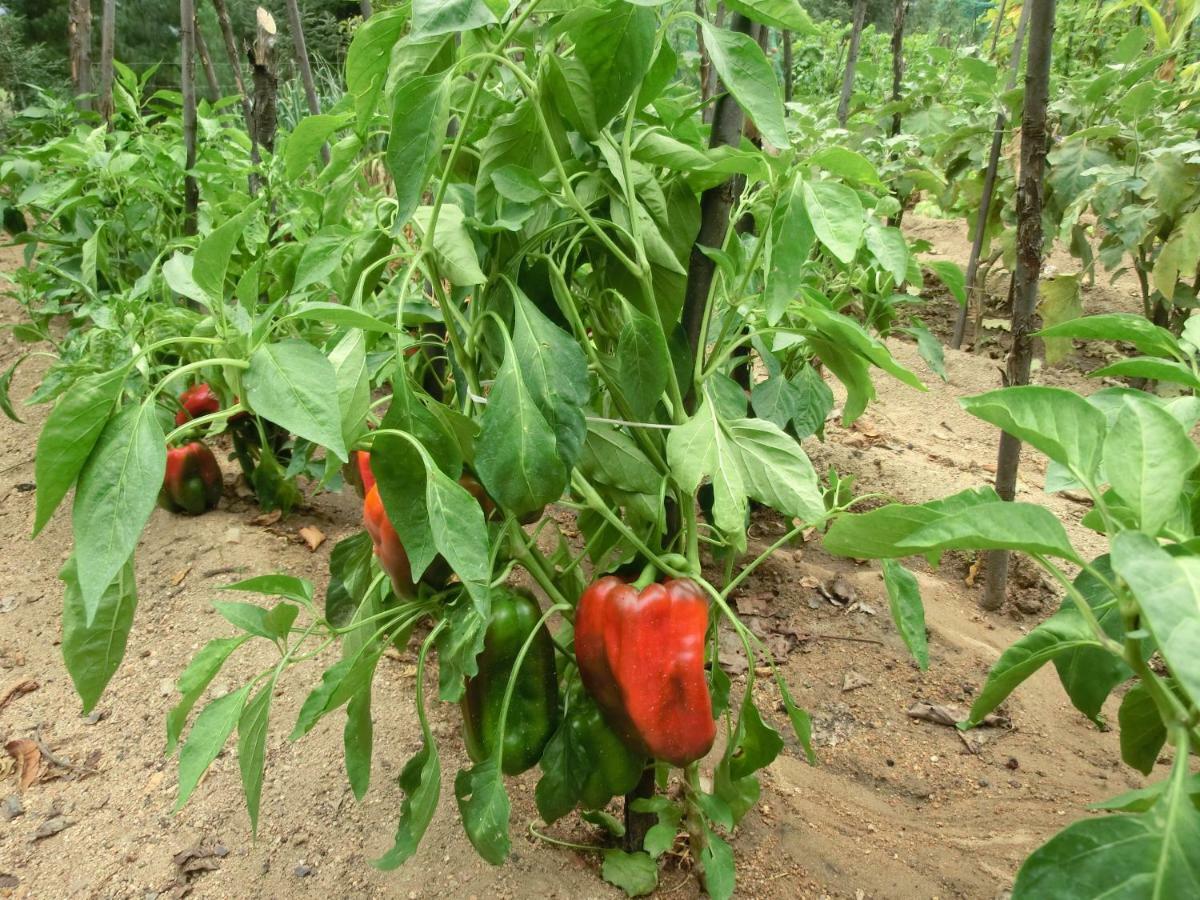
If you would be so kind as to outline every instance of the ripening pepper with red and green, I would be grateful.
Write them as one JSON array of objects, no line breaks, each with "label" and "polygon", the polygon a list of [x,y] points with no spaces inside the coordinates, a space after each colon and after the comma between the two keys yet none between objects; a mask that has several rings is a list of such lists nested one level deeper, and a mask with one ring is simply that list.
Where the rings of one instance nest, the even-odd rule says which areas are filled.
[{"label": "ripening pepper with red and green", "polygon": [[180,426],[193,419],[218,412],[221,408],[220,400],[209,384],[205,383],[199,383],[182,392],[178,397],[181,408],[176,412],[175,419],[176,426]]},{"label": "ripening pepper with red and green", "polygon": [[222,475],[217,459],[209,447],[199,440],[179,447],[168,449],[164,481],[158,499],[159,505],[172,512],[199,515],[217,506],[222,493]]},{"label": "ripening pepper with red and green", "polygon": [[[478,764],[494,752],[501,725],[504,698],[510,679],[515,678],[504,730],[501,769],[507,775],[517,775],[538,764],[546,745],[557,730],[559,718],[557,671],[553,640],[541,618],[542,612],[536,600],[528,593],[503,589],[493,591],[491,610],[483,648],[477,659],[478,673],[466,680],[466,689],[461,703],[464,739],[469,757]],[[519,669],[515,670],[517,659],[530,634],[534,637]]]},{"label": "ripening pepper with red and green", "polygon": [[703,757],[711,748],[717,733],[705,669],[705,639],[708,623],[708,600],[699,586],[690,579],[675,579],[639,588],[613,576],[604,576],[588,587],[579,601],[575,621],[575,652],[583,683],[611,727],[631,749],[681,767]]}]

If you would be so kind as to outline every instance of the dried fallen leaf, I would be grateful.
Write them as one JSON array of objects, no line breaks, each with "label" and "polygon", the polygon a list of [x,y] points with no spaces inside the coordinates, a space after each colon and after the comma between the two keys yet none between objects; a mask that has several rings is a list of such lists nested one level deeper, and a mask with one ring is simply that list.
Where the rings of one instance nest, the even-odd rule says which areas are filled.
[{"label": "dried fallen leaf", "polygon": [[180,585],[191,571],[191,567],[188,566],[175,574],[171,580],[172,586],[176,587]]},{"label": "dried fallen leaf", "polygon": [[24,791],[36,781],[42,769],[42,758],[40,750],[36,742],[29,739],[15,739],[5,743],[5,751],[15,760],[20,790]]},{"label": "dried fallen leaf", "polygon": [[71,826],[73,823],[60,816],[55,816],[42,823],[33,835],[31,842],[43,839],[56,834]]},{"label": "dried fallen leaf", "polygon": [[971,563],[966,576],[964,582],[967,587],[974,587],[980,569],[982,558],[978,557]]},{"label": "dried fallen leaf", "polygon": [[304,526],[299,529],[299,533],[307,545],[310,551],[314,552],[326,541],[326,535],[314,526]]},{"label": "dried fallen leaf", "polygon": [[259,515],[250,520],[249,524],[264,527],[273,525],[281,520],[282,516],[282,511],[278,509]]},{"label": "dried fallen leaf", "polygon": [[37,690],[39,686],[38,682],[31,679],[24,679],[11,685],[7,688],[0,692],[0,710],[3,710],[6,705],[12,700],[21,695]]},{"label": "dried fallen leaf", "polygon": [[820,587],[820,581],[816,578],[812,576],[803,576],[800,580],[801,586],[807,589],[816,589]]},{"label": "dried fallen leaf", "polygon": [[[949,727],[957,727],[957,723],[965,719],[966,715],[962,710],[954,706],[919,702],[907,710],[907,715],[911,718],[917,719]],[[1012,723],[1005,717],[989,713],[980,724],[989,727],[1009,727]]]},{"label": "dried fallen leaf", "polygon": [[856,672],[852,671],[844,676],[842,691],[847,692],[872,684],[871,680],[863,676]]}]

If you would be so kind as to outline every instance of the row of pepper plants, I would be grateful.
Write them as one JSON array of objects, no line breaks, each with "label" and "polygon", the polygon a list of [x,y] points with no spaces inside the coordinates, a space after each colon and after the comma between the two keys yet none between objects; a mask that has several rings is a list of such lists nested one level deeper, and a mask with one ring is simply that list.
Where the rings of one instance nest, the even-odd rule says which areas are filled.
[{"label": "row of pepper plants", "polygon": [[[57,400],[38,442],[36,531],[44,527],[73,486],[74,554],[65,568],[64,660],[89,710],[121,662],[137,603],[132,556],[157,497],[191,512],[207,507],[204,441],[226,432],[263,505],[296,504],[298,475],[333,490],[347,473],[364,495],[364,531],[336,545],[322,606],[311,583],[286,574],[263,575],[230,587],[277,600],[215,604],[240,634],[210,640],[181,675],[167,743],[179,756],[179,806],[234,733],[251,826],[257,826],[272,698],[304,662],[341,647],[306,699],[290,735],[297,740],[344,706],[346,774],[357,798],[369,789],[373,740],[372,683],[385,648],[415,646],[421,749],[403,766],[396,843],[376,864],[394,868],[412,857],[439,804],[443,764],[427,713],[424,672],[435,653],[438,700],[461,704],[469,765],[452,784],[466,834],[483,858],[499,865],[510,852],[508,777],[539,766],[536,802],[545,821],[605,808],[615,796],[655,822],[639,846],[604,849],[603,876],[634,895],[655,889],[659,860],[683,834],[709,894],[734,893],[733,830],[759,799],[758,773],[784,749],[784,739],[755,705],[755,673],[768,670],[808,759],[811,727],[766,647],[737,617],[731,598],[771,553],[809,528],[828,529],[827,548],[858,558],[880,557],[898,631],[923,666],[929,659],[916,578],[897,560],[952,549],[1022,549],[1061,581],[1071,603],[1001,658],[966,723],[978,722],[1036,668],[1053,659],[1074,703],[1096,721],[1108,693],[1132,679],[1120,720],[1125,761],[1148,773],[1168,739],[1177,760],[1169,781],[1108,804],[1126,814],[1076,823],[1032,856],[1017,881],[1015,896],[1084,896],[1101,881],[1186,889],[1196,881],[1196,780],[1186,765],[1196,738],[1194,535],[1195,402],[1110,390],[1085,400],[1062,390],[1016,388],[967,401],[968,409],[1046,452],[1061,483],[1094,495],[1093,525],[1113,539],[1111,559],[1082,561],[1058,522],[1040,506],[1002,503],[986,488],[932,504],[847,515],[852,500],[819,480],[799,442],[819,434],[834,402],[823,371],[842,381],[848,423],[874,398],[875,369],[920,388],[876,335],[907,327],[936,371],[941,356],[909,309],[924,277],[900,231],[883,223],[899,203],[866,153],[815,138],[801,111],[786,116],[775,72],[755,41],[696,19],[692,2],[417,2],[375,15],[357,31],[346,62],[347,95],[329,110],[300,122],[247,196],[246,141],[228,104],[202,110],[202,238],[180,236],[177,96],[138,96],[141,79],[122,69],[115,133],[75,126],[0,166],[6,201],[28,214],[38,265],[19,274],[16,293],[32,315],[20,336],[53,341],[55,361],[33,400]],[[694,89],[680,84],[675,36],[700,28],[718,75],[766,142],[710,147]],[[280,659],[241,686],[196,708],[226,660],[252,640],[274,643]],[[738,178],[731,212],[720,246],[693,247],[705,193]],[[1147,355],[1195,372],[1195,346],[1143,320]],[[772,546],[748,555],[747,520],[753,502],[775,509],[791,526]],[[729,5],[772,28],[809,29],[797,4],[747,0]],[[720,632],[734,633],[751,665],[737,690],[721,666]],[[714,263],[713,287],[689,308],[689,271],[699,255]],[[189,497],[167,468],[183,446],[198,490]],[[1082,319],[1068,337],[1098,337],[1135,325]],[[581,541],[568,541],[549,505],[571,512]],[[382,159],[392,183],[382,191],[361,177]],[[1114,869],[1108,836],[1130,837]],[[65,338],[49,326],[65,313],[71,324]],[[1083,570],[1073,582],[1056,558]],[[961,289],[947,267],[932,272]],[[332,161],[314,166],[326,141]]]}]

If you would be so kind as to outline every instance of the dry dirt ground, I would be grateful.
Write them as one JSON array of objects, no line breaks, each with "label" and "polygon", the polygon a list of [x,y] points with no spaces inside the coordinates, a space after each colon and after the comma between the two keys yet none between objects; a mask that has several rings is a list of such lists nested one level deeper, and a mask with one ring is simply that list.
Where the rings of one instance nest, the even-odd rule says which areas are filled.
[{"label": "dry dirt ground", "polygon": [[[248,575],[283,570],[325,584],[329,549],[359,527],[356,506],[347,496],[316,495],[308,508],[271,528],[250,524],[256,512],[229,488],[220,509],[196,520],[156,511],[137,553],[139,607],[125,662],[92,717],[84,718],[59,654],[61,585],[55,576],[70,547],[69,521],[62,514],[32,543],[34,445],[44,408],[24,408],[26,425],[0,420],[0,645],[0,691],[28,679],[38,686],[0,708],[0,742],[37,735],[67,767],[50,765],[42,779],[20,794],[10,762],[0,754],[0,898],[287,897],[611,897],[619,894],[599,879],[597,855],[553,846],[532,837],[534,772],[512,782],[514,853],[501,870],[480,862],[461,831],[450,785],[464,758],[454,706],[431,705],[445,775],[441,807],[418,855],[400,871],[381,873],[368,864],[389,846],[401,797],[395,778],[420,741],[412,711],[415,671],[411,654],[384,659],[375,686],[376,742],[372,788],[361,806],[352,798],[341,763],[342,715],[331,715],[297,744],[286,739],[301,702],[332,654],[302,667],[278,688],[267,747],[267,770],[258,840],[251,837],[233,748],[221,755],[186,807],[175,813],[176,761],[163,756],[165,714],[175,702],[174,681],[188,660],[209,638],[232,632],[210,607],[221,585]],[[1098,731],[1073,711],[1051,671],[1034,676],[1004,708],[1012,727],[987,729],[964,740],[954,729],[912,719],[906,712],[919,701],[967,708],[1002,649],[1057,606],[1053,590],[1028,572],[1019,575],[1011,608],[998,616],[980,614],[968,556],[952,554],[939,572],[917,567],[929,621],[931,667],[919,672],[894,631],[877,565],[829,558],[814,541],[782,550],[736,595],[740,610],[787,655],[785,672],[797,702],[812,712],[820,765],[808,767],[780,709],[775,686],[762,678],[760,706],[788,740],[783,754],[763,775],[763,798],[735,835],[739,896],[773,898],[996,898],[1004,896],[1023,857],[1095,801],[1141,785],[1143,779],[1118,765],[1117,735]],[[858,489],[919,501],[988,481],[997,433],[961,412],[955,398],[999,386],[999,365],[987,355],[948,352],[949,384],[930,375],[909,344],[895,343],[897,357],[927,378],[927,394],[881,379],[879,401],[853,429],[830,423],[827,443],[808,442],[815,464],[858,476]],[[930,256],[966,260],[961,224],[916,220],[909,227],[935,244]],[[209,694],[224,692],[270,661],[271,649],[251,644],[234,657]],[[695,897],[698,890],[684,863],[668,862],[658,896]],[[1078,525],[1084,507],[1056,498],[1048,503],[1087,550],[1100,548]],[[1124,288],[1099,287],[1084,299],[1089,311],[1130,307]],[[572,818],[546,830],[558,839],[597,842],[595,829]],[[1023,464],[1022,492],[1040,499],[1040,462],[1030,455]],[[25,398],[41,371],[31,363],[14,380],[13,397]],[[330,539],[314,553],[296,535],[304,525],[315,525]],[[752,545],[765,546],[781,525],[765,518],[753,526]],[[1040,374],[1054,383],[1086,384],[1069,364]],[[22,351],[7,331],[0,335],[0,369]],[[934,297],[927,313],[945,325],[947,301]],[[0,265],[17,265],[15,253],[1,250]],[[19,311],[8,301],[0,312],[10,322]],[[853,600],[837,608],[822,591]]]}]

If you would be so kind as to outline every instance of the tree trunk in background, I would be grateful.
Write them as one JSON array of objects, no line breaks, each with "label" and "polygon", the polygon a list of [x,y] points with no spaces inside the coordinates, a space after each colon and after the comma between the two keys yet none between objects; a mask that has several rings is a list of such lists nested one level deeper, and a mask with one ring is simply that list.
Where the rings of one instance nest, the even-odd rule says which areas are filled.
[{"label": "tree trunk in background", "polygon": [[[317,115],[320,110],[311,68],[297,0],[287,0],[287,8],[297,64],[301,74],[306,96],[308,108],[311,115]],[[321,149],[323,161],[328,164],[331,158],[329,145],[325,142]]]},{"label": "tree trunk in background", "polygon": [[[71,78],[76,95],[91,95],[93,91],[91,64],[92,22],[90,0],[70,0],[68,24]],[[92,98],[90,96],[77,99],[80,110],[89,110],[93,108]]]},{"label": "tree trunk in background", "polygon": [[104,0],[102,13],[101,36],[101,47],[98,106],[101,116],[111,129],[114,106],[112,89],[113,81],[113,63],[115,51],[115,14],[116,0]]},{"label": "tree trunk in background", "polygon": [[[892,67],[892,83],[891,102],[895,107],[890,128],[890,137],[894,138],[899,135],[902,125],[902,116],[898,106],[902,98],[902,85],[905,67],[903,49],[905,22],[908,0],[895,0],[892,38],[891,39]],[[901,204],[900,208],[894,216],[888,216],[887,225],[896,228],[902,223],[904,212],[904,202],[899,196],[895,197]],[[890,154],[890,159],[895,159],[897,154],[894,149]]]},{"label": "tree trunk in background", "polygon": [[[990,153],[977,215],[977,220],[966,274],[967,304],[960,309],[956,321],[951,346],[956,349],[960,348],[964,339],[968,312],[973,307],[981,308],[983,301],[982,292],[977,285],[978,270],[993,196],[1002,146],[1007,123],[1006,116],[1002,112],[997,114]],[[1015,36],[1006,91],[1011,91],[1015,86],[1030,16],[1031,2],[1026,2],[1022,9]]]},{"label": "tree trunk in background", "polygon": [[793,36],[791,30],[784,30],[782,39],[783,47],[784,89],[784,96],[785,102],[791,102],[794,90],[793,59]]},{"label": "tree trunk in background", "polygon": [[[719,248],[724,245],[730,222],[731,209],[744,184],[744,176],[733,176],[722,184],[708,189],[703,193],[701,203],[701,225],[690,256],[682,318],[693,360],[702,349],[701,334],[704,328],[715,267],[715,263],[700,250],[700,246]],[[709,146],[737,146],[741,138],[744,120],[744,112],[730,92],[724,92],[715,103]],[[741,13],[734,13],[729,30],[748,35],[752,33],[752,22]],[[692,406],[696,398],[690,396],[684,399],[687,405]]]},{"label": "tree trunk in background", "polygon": [[277,30],[273,17],[263,7],[257,9],[257,30],[256,39],[249,55],[254,87],[253,94],[251,136],[253,144],[273,152],[277,125],[277,99],[278,79],[275,71],[274,52]]},{"label": "tree trunk in background", "polygon": [[837,113],[838,126],[845,127],[848,117],[857,61],[859,53],[862,31],[864,26],[866,11],[866,0],[856,0],[853,22]]},{"label": "tree trunk in background", "polygon": [[193,172],[197,159],[197,125],[195,83],[195,9],[194,0],[180,0],[181,87],[183,107],[183,129],[186,154],[185,173],[185,234],[194,235],[197,229],[197,215],[199,199],[198,186]]},{"label": "tree trunk in background", "polygon": [[[1024,107],[1022,121],[1020,170],[1016,202],[1018,225],[1016,246],[1017,264],[1013,279],[1012,347],[1007,364],[1007,384],[1028,385],[1032,357],[1034,324],[1043,249],[1042,207],[1045,163],[1048,150],[1046,123],[1054,26],[1055,0],[1030,0],[1029,53],[1026,67]],[[1021,442],[1006,432],[1001,434],[995,483],[997,492],[1003,500],[1011,501],[1015,496]],[[988,556],[986,588],[982,606],[989,610],[999,609],[1005,599],[1009,551],[991,551]]]},{"label": "tree trunk in background", "polygon": [[198,16],[194,24],[196,45],[200,61],[204,72],[209,93],[209,100],[214,103],[221,98],[221,90],[210,53],[201,28]]},{"label": "tree trunk in background", "polygon": [[373,12],[371,0],[360,0],[361,13],[364,21],[368,19],[372,16]]}]

